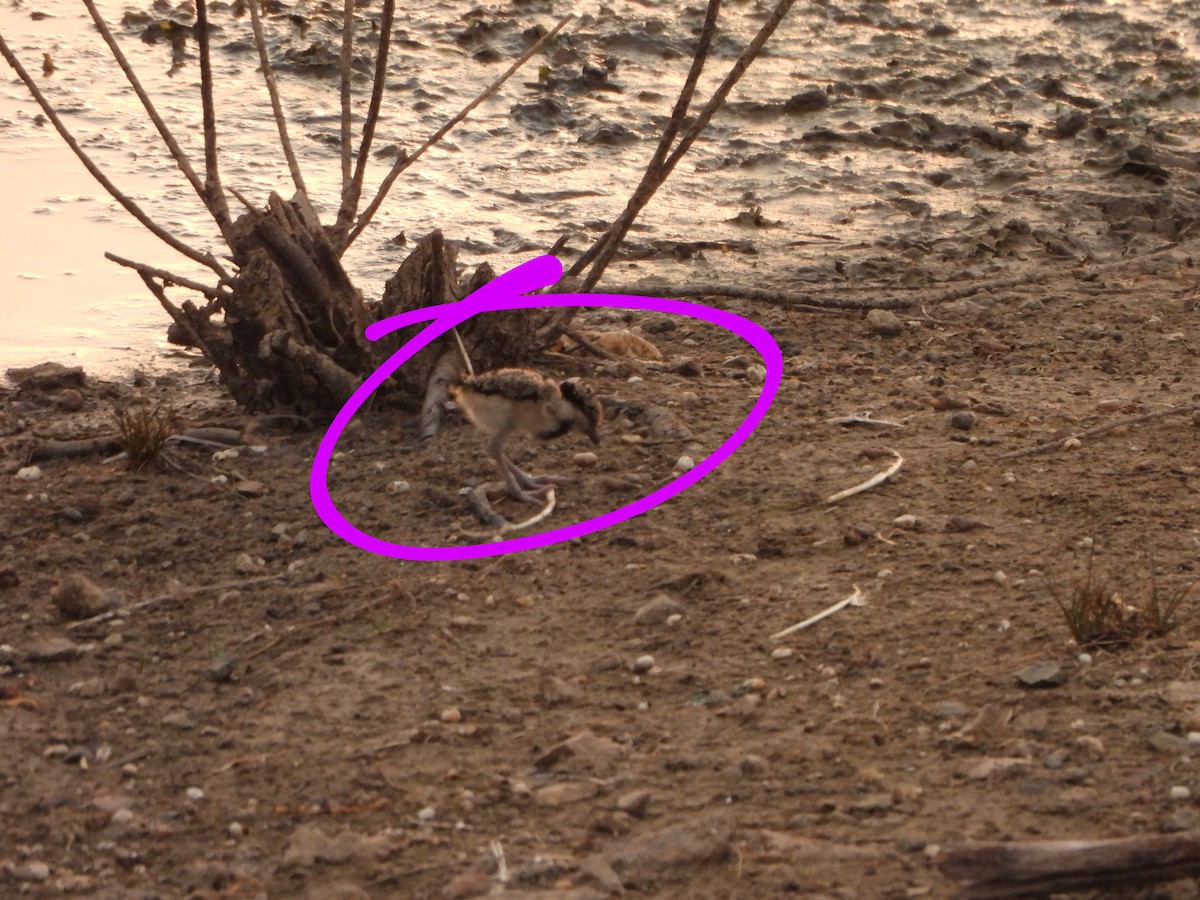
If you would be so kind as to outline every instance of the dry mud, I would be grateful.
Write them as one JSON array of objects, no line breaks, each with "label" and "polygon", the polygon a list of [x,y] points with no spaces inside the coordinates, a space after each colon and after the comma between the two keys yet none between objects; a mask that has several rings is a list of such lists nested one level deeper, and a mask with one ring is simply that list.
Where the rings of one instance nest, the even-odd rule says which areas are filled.
[{"label": "dry mud", "polygon": [[[1188,411],[1120,425],[1122,418],[1196,405],[1196,128],[1196,3],[1164,4],[1155,16],[1116,4],[957,4],[952,18],[931,4],[829,5],[790,37],[843,49],[795,81],[812,105],[785,135],[767,127],[712,173],[728,172],[766,219],[708,225],[730,251],[634,244],[612,281],[713,282],[804,295],[787,301],[705,298],[768,327],[785,350],[784,384],[757,434],[718,472],[653,513],[574,542],[500,558],[428,566],[371,557],[326,531],[311,508],[306,483],[320,432],[236,412],[196,367],[152,380],[0,394],[0,671],[0,879],[9,894],[115,897],[470,897],[505,884],[507,896],[950,897],[937,850],[964,842],[1151,834],[1200,828],[1192,732],[1199,732],[1194,608],[1184,603],[1175,631],[1081,654],[1056,603],[1091,565],[1137,607],[1193,581],[1200,538],[1196,416]],[[739,424],[758,394],[751,353],[733,336],[696,322],[598,312],[588,316],[596,328],[638,325],[665,355],[667,371],[548,356],[545,370],[588,377],[613,412],[595,469],[574,468],[574,438],[517,454],[535,472],[572,472],[548,527],[597,516],[672,479],[679,456],[707,454]],[[414,444],[409,417],[364,413],[343,440],[331,480],[335,498],[355,524],[398,543],[442,544],[478,530],[458,491],[493,477],[478,434],[456,420],[434,444]],[[108,432],[112,407],[142,398],[170,403],[183,423],[233,426],[253,450],[217,462],[210,449],[174,448],[166,465],[133,473],[93,457],[45,464],[37,482],[14,477],[32,441]],[[67,574],[86,574],[121,614],[77,626],[60,609]],[[900,322],[889,337],[858,312],[810,309],[831,299],[893,302]],[[717,123],[718,141],[795,111],[739,105]],[[830,506],[824,499],[891,464],[893,449],[905,465],[888,483]],[[849,595],[857,585],[866,599],[780,641],[770,636]],[[884,430],[830,421],[864,412],[904,426]],[[1035,688],[1017,677],[1038,662],[1058,671]],[[1154,896],[1194,896],[1195,884],[1179,882]]]}]

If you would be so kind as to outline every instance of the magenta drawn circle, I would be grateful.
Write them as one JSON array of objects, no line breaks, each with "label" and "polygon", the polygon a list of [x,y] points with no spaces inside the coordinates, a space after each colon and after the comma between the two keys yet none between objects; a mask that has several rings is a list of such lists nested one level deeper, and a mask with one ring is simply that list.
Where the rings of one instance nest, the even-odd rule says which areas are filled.
[{"label": "magenta drawn circle", "polygon": [[[562,266],[556,258],[542,255],[504,273],[460,302],[415,310],[367,326],[367,338],[374,340],[414,322],[429,321],[429,325],[368,377],[337,414],[322,439],[313,461],[310,479],[310,496],[321,521],[342,539],[375,555],[415,561],[448,561],[482,558],[543,547],[592,534],[643,514],[699,482],[725,462],[758,427],[772,403],[781,382],[783,367],[781,348],[767,330],[746,318],[711,307],[663,298],[615,294],[557,294],[529,296],[531,292],[553,284],[561,278]],[[765,382],[753,408],[732,435],[694,468],[635,501],[597,517],[549,531],[481,544],[442,546],[414,546],[390,542],[364,532],[346,518],[333,501],[328,488],[328,473],[337,441],[357,411],[383,382],[417,352],[453,327],[478,313],[508,309],[577,306],[647,310],[703,320],[736,334],[760,354],[766,370]]]}]

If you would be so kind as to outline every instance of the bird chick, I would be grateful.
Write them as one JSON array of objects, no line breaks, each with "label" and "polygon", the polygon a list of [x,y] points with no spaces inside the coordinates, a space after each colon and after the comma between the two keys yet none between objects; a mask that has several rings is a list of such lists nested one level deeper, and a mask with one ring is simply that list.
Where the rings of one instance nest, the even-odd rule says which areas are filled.
[{"label": "bird chick", "polygon": [[500,471],[510,497],[527,502],[538,504],[552,485],[564,483],[565,479],[552,476],[531,476],[515,465],[502,450],[505,440],[512,434],[529,434],[541,440],[551,440],[575,430],[583,431],[594,443],[599,443],[598,429],[603,420],[602,407],[592,391],[578,379],[557,382],[535,371],[518,368],[503,368],[465,377],[451,389],[452,396],[471,422],[490,436],[489,451]]}]

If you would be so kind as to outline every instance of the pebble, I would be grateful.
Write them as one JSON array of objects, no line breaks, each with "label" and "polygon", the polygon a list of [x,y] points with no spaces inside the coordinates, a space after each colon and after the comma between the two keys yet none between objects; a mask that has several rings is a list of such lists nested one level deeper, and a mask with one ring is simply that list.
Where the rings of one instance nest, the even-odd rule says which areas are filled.
[{"label": "pebble", "polygon": [[684,455],[678,458],[675,464],[675,470],[682,472],[690,472],[695,466],[695,462],[690,456]]},{"label": "pebble", "polygon": [[775,660],[785,660],[791,658],[794,652],[791,648],[783,647],[773,649],[771,653],[771,658]]},{"label": "pebble", "polygon": [[1066,682],[1067,678],[1066,673],[1056,664],[1050,661],[1040,661],[1028,666],[1017,673],[1017,679],[1023,686],[1031,688],[1047,688],[1060,686]]},{"label": "pebble", "polygon": [[387,484],[386,488],[386,492],[390,494],[397,494],[408,493],[411,489],[409,482],[402,480],[395,480]]},{"label": "pebble", "polygon": [[1170,788],[1169,796],[1173,800],[1187,800],[1192,796],[1189,787],[1177,785]]},{"label": "pebble", "polygon": [[904,331],[904,322],[891,311],[879,309],[873,309],[868,312],[866,319],[867,325],[871,333],[886,337],[897,337]]},{"label": "pebble", "polygon": [[921,525],[921,520],[916,515],[910,514],[905,514],[895,518],[892,523],[897,527],[907,530],[917,530]]},{"label": "pebble", "polygon": [[665,623],[671,616],[681,614],[685,609],[683,604],[664,593],[660,593],[643,605],[635,614],[634,623],[638,625],[657,625]]},{"label": "pebble", "polygon": [[1088,653],[1084,652],[1079,654],[1077,658],[1078,662],[1084,665],[1090,665],[1093,661],[1093,657]]},{"label": "pebble", "polygon": [[205,796],[205,793],[200,787],[191,786],[185,789],[185,795],[189,800],[194,801],[204,800]]},{"label": "pebble", "polygon": [[30,860],[12,867],[12,874],[18,881],[35,882],[44,882],[49,878],[50,868],[46,863],[39,860]]},{"label": "pebble", "polygon": [[748,367],[745,372],[745,377],[747,382],[753,385],[761,385],[765,383],[766,377],[766,370],[764,366],[756,364]]},{"label": "pebble", "polygon": [[78,659],[94,649],[94,644],[78,644],[66,638],[55,637],[44,640],[30,647],[25,657],[32,662],[60,662]]},{"label": "pebble", "polygon": [[594,468],[599,465],[600,459],[596,453],[591,451],[584,451],[574,454],[572,459],[575,466],[582,468]]},{"label": "pebble", "polygon": [[231,838],[238,839],[244,836],[245,832],[244,826],[240,822],[234,821],[227,826],[226,830]]},{"label": "pebble", "polygon": [[447,723],[457,723],[462,721],[462,712],[456,707],[450,707],[445,709],[441,712],[439,717],[442,722]]},{"label": "pebble", "polygon": [[618,809],[636,818],[643,818],[646,814],[653,795],[647,790],[635,790],[618,797],[616,804]]},{"label": "pebble", "polygon": [[431,806],[427,806],[420,809],[417,813],[418,820],[423,821],[431,821],[436,817],[437,813],[436,808]]},{"label": "pebble", "polygon": [[960,430],[972,430],[978,425],[978,418],[976,414],[969,410],[963,410],[953,414],[950,419],[950,427]]},{"label": "pebble", "polygon": [[637,658],[633,663],[632,670],[636,673],[640,674],[648,672],[656,665],[656,660],[652,655],[646,654]]},{"label": "pebble", "polygon": [[43,476],[42,470],[37,466],[29,466],[18,469],[15,476],[19,480],[24,480],[29,481],[40,480]]}]

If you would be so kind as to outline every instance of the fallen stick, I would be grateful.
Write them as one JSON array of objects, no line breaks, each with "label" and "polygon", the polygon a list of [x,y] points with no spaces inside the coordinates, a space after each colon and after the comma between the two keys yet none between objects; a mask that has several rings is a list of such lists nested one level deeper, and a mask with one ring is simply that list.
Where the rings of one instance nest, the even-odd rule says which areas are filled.
[{"label": "fallen stick", "polygon": [[899,471],[904,462],[904,458],[896,451],[890,449],[886,451],[893,455],[896,461],[886,470],[879,473],[862,483],[833,495],[826,499],[826,503],[833,504],[854,495],[870,489],[886,481]]},{"label": "fallen stick", "polygon": [[174,592],[158,595],[133,604],[104,612],[89,618],[70,623],[66,626],[68,631],[76,631],[114,618],[126,616],[132,613],[141,611],[168,600],[179,599],[199,593],[238,589],[288,577],[287,572],[271,575],[207,585],[199,585],[180,589]]},{"label": "fallen stick", "polygon": [[31,446],[26,458],[26,465],[35,462],[100,454],[110,454],[120,452],[122,448],[113,435],[73,440],[43,440]]},{"label": "fallen stick", "polygon": [[1141,885],[1200,876],[1200,831],[1168,835],[1149,835],[1103,840],[1084,840],[980,843],[948,848],[938,856],[937,865],[945,875],[959,882],[959,898],[1022,898],[1042,897],[1063,892],[1102,889],[1106,892],[1117,885]]},{"label": "fallen stick", "polygon": [[903,423],[887,420],[874,419],[869,412],[863,414],[829,418],[825,421],[831,424],[837,424],[845,426],[865,426],[878,429],[899,428],[905,427]]},{"label": "fallen stick", "polygon": [[1002,454],[998,459],[1009,459],[1042,453],[1061,448],[1068,441],[1073,439],[1078,440],[1100,435],[1119,428],[1173,415],[1194,413],[1200,410],[1200,405],[1189,405],[1191,406],[1176,407],[1128,417],[1103,425],[1072,434],[1050,442]]},{"label": "fallen stick", "polygon": [[822,611],[807,619],[770,636],[771,640],[775,641],[780,640],[808,627],[837,612],[848,605],[862,605],[864,596],[860,588],[855,584],[852,594]]}]

